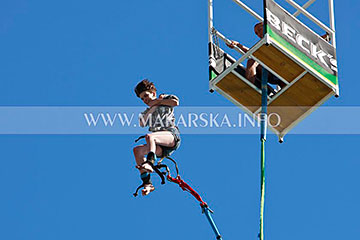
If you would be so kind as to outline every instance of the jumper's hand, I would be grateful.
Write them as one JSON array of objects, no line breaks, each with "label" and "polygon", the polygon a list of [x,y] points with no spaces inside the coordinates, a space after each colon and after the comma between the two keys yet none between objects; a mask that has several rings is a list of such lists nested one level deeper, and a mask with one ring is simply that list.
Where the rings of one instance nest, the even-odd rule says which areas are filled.
[{"label": "jumper's hand", "polygon": [[156,106],[158,105],[161,105],[161,103],[165,96],[165,94],[160,94],[162,95],[159,95],[157,99],[153,100],[148,104],[150,108],[151,107]]},{"label": "jumper's hand", "polygon": [[149,102],[148,105],[151,109],[153,107],[159,105],[160,105],[160,104],[162,100],[163,99],[158,98],[156,99],[155,99]]}]

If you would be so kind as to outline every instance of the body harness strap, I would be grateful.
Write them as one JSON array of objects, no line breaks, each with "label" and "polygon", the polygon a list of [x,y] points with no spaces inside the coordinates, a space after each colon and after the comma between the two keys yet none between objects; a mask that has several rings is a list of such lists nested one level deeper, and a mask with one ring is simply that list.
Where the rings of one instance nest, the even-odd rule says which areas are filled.
[{"label": "body harness strap", "polygon": [[136,143],[140,140],[146,137],[146,135],[143,135],[139,137],[135,140],[135,144]]},{"label": "body harness strap", "polygon": [[[147,163],[148,164],[152,167],[154,171],[158,174],[161,179],[161,184],[165,184],[165,179],[164,175],[167,174],[162,172],[160,170],[161,167],[167,167],[166,165],[162,164],[154,165],[154,162],[148,160],[143,163],[143,164]],[[151,182],[148,183],[144,182],[138,187],[133,195],[134,195],[135,198],[138,194],[139,189],[143,187],[147,184],[151,184]],[[149,179],[150,177],[150,173],[148,173],[149,175]]]},{"label": "body harness strap", "polygon": [[152,184],[150,177],[150,173],[145,172],[141,174],[141,180],[144,182],[135,190],[137,191],[133,194],[135,197],[139,194],[137,194],[140,188],[144,187],[145,185]]},{"label": "body harness strap", "polygon": [[[177,164],[175,160],[168,156],[167,157],[164,157],[159,160],[155,166],[153,161],[146,161],[143,163],[148,163],[160,177],[161,179],[161,184],[165,184],[165,177],[166,175],[169,182],[172,178],[170,174],[170,170],[168,166],[167,165],[162,163],[162,161],[166,158],[174,163],[176,170],[176,174],[177,174],[176,178],[179,177],[179,173]],[[142,184],[138,187],[133,195],[134,195],[135,198],[138,194],[138,191],[147,184],[149,184],[143,181],[143,184]],[[161,171],[162,168],[165,168],[165,171]],[[144,138],[144,136],[140,136],[143,138]]]}]

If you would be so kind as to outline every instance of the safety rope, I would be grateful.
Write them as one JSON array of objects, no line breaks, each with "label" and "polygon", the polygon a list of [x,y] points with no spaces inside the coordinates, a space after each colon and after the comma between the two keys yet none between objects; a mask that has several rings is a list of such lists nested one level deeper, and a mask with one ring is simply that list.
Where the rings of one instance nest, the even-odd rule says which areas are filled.
[{"label": "safety rope", "polygon": [[204,202],[200,195],[189,185],[183,180],[181,178],[178,173],[178,169],[176,178],[171,177],[170,173],[167,176],[167,180],[174,183],[178,184],[181,189],[188,192],[198,200],[202,209],[202,213],[204,213],[212,228],[216,236],[216,240],[222,240],[222,237],[214,221],[211,216],[213,212],[209,207],[206,202]]},{"label": "safety rope", "polygon": [[184,181],[178,176],[175,178],[172,177],[168,175],[167,177],[167,181],[168,180],[171,182],[178,184],[181,189],[188,192],[192,195],[199,201],[201,206],[207,206],[207,203],[203,201],[200,195],[193,189]]},{"label": "safety rope", "polygon": [[214,28],[212,28],[212,32],[211,32],[213,40],[214,46],[214,57],[216,60],[221,58],[223,57],[223,53],[220,48],[219,39],[217,34],[217,30]]}]

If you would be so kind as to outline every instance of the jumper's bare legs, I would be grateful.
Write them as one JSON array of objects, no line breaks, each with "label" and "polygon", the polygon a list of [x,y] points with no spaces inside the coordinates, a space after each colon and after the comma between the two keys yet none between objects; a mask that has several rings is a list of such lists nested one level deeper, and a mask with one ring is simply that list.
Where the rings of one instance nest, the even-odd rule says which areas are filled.
[{"label": "jumper's bare legs", "polygon": [[[175,145],[175,140],[173,135],[168,131],[160,131],[158,132],[154,132],[146,135],[145,139],[147,144],[136,146],[133,150],[137,166],[135,167],[139,169],[140,174],[149,173],[153,172],[151,165],[144,162],[147,160],[146,155],[152,155],[155,160],[155,155],[162,156],[162,148],[157,145],[167,146],[165,147],[171,147]],[[147,195],[155,189],[153,185],[150,183],[145,185],[142,191],[142,195]]]}]

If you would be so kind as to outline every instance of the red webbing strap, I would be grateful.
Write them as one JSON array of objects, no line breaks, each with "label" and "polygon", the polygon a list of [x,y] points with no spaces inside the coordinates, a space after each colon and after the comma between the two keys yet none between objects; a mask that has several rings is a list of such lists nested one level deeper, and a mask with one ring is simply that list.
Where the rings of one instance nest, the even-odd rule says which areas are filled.
[{"label": "red webbing strap", "polygon": [[187,191],[191,194],[199,201],[201,206],[207,206],[206,202],[204,202],[199,194],[194,190],[185,182],[178,176],[175,178],[174,178],[169,175],[168,174],[167,179],[170,181],[175,183],[179,185],[183,191]]}]

